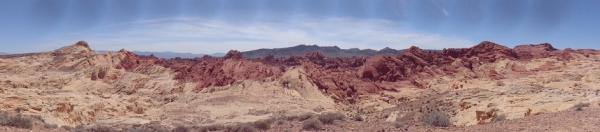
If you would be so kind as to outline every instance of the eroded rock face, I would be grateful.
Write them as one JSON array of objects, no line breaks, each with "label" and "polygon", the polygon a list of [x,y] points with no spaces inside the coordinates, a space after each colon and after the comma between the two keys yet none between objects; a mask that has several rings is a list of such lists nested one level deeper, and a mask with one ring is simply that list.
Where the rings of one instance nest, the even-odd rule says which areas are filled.
[{"label": "eroded rock face", "polygon": [[132,52],[126,51],[127,50],[123,50],[119,51],[119,53],[124,55],[124,57],[120,64],[118,68],[123,68],[127,70],[134,70],[134,69],[139,67],[152,65],[162,63],[161,60],[156,57],[152,56],[143,56],[137,55]]},{"label": "eroded rock face", "polygon": [[554,52],[559,50],[555,48],[551,45],[547,43],[545,43],[543,44],[524,45],[516,46],[514,49],[515,53],[519,56],[520,59],[530,59],[537,58],[548,57],[552,55],[552,54],[556,54],[556,52]]},{"label": "eroded rock face", "polygon": [[473,47],[464,49],[446,49],[442,51],[442,54],[446,56],[450,56],[456,58],[471,58],[475,57],[479,59],[479,61],[488,62],[493,62],[499,59],[514,59],[518,56],[513,52],[513,50],[509,48],[492,42],[486,41],[485,41]]},{"label": "eroded rock face", "polygon": [[[229,122],[240,122],[257,116],[243,114],[260,107],[268,108],[277,105],[277,109],[269,112],[287,111],[291,109],[311,112],[316,108],[337,109],[369,113],[397,106],[419,112],[435,110],[445,112],[452,120],[455,125],[470,125],[493,122],[504,115],[511,119],[539,113],[562,111],[572,106],[566,101],[583,102],[598,97],[597,90],[589,88],[600,82],[598,71],[599,52],[595,50],[558,50],[547,44],[518,46],[513,49],[489,42],[484,42],[471,48],[449,49],[440,52],[411,47],[402,52],[379,56],[338,58],[326,56],[317,52],[285,58],[268,57],[251,59],[246,59],[236,50],[221,58],[208,56],[192,59],[160,59],[153,56],[141,56],[124,50],[102,54],[94,53],[84,41],[73,45],[49,52],[21,55],[10,57],[0,57],[0,101],[4,103],[0,110],[25,110],[30,113],[44,114],[44,118],[57,124],[74,125],[93,123],[99,120],[120,123],[127,120],[138,123],[166,118],[166,122],[185,123],[189,120],[201,119],[192,123]],[[414,113],[399,113],[400,116]],[[403,105],[412,103],[417,106]]]},{"label": "eroded rock face", "polygon": [[266,78],[279,76],[283,71],[282,67],[267,64],[255,61],[241,59],[239,51],[237,55],[230,52],[227,57],[221,58],[184,59],[172,59],[164,61],[163,66],[173,69],[177,74],[175,79],[190,82],[197,82],[197,89],[200,90],[203,88],[211,86],[223,86],[231,84],[237,81],[246,80],[261,80]]},{"label": "eroded rock face", "polygon": [[[457,75],[469,78],[484,77],[496,80],[505,77],[495,69],[480,68],[485,64],[505,60],[529,59],[547,57],[572,58],[571,53],[578,54],[584,52],[575,50],[562,52],[554,48],[549,44],[529,45],[517,46],[514,50],[487,40],[470,48],[454,49],[446,49],[440,52],[425,51],[417,47],[411,47],[401,54],[393,55],[366,57],[336,58],[327,58],[319,52],[310,52],[303,56],[296,56],[285,58],[268,57],[255,59],[244,59],[240,52],[233,50],[229,52],[222,58],[206,57],[194,59],[160,59],[150,56],[139,56],[129,52],[124,52],[125,56],[120,66],[128,70],[151,65],[159,65],[173,70],[176,74],[175,79],[185,82],[197,82],[196,90],[201,90],[206,87],[217,86],[225,86],[241,80],[261,80],[278,78],[287,69],[294,67],[300,67],[304,68],[310,79],[324,92],[332,94],[335,99],[342,100],[354,99],[360,95],[394,89],[393,86],[386,86],[384,82],[405,82],[410,85],[421,88],[427,88],[429,84],[425,80],[439,76],[450,76]],[[512,71],[517,64],[505,70]]]}]

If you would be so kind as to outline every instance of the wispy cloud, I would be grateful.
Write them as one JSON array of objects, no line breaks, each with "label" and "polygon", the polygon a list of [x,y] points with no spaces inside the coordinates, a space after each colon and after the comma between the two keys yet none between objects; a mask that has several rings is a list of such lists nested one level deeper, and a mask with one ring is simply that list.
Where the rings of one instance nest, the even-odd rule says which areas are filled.
[{"label": "wispy cloud", "polygon": [[169,51],[203,53],[225,52],[230,49],[245,50],[264,48],[286,47],[301,44],[335,45],[345,48],[366,48],[379,49],[385,47],[389,47],[401,49],[414,45],[424,48],[467,47],[474,43],[464,39],[411,31],[407,28],[391,21],[374,19],[364,20],[345,18],[311,19],[301,19],[295,22],[265,22],[235,23],[194,18],[175,18],[171,19],[160,19],[140,21],[103,27],[93,30],[69,35],[67,38],[84,39],[90,42],[95,49],[117,49],[124,48],[132,50],[155,51]]}]

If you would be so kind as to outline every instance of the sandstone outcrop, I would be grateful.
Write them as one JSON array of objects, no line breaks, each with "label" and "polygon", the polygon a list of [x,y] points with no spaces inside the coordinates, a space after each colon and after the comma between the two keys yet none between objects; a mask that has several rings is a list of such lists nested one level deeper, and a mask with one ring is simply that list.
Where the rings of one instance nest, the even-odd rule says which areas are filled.
[{"label": "sandstone outcrop", "polygon": [[[513,49],[487,41],[469,48],[446,49],[441,51],[424,50],[414,46],[395,54],[347,57],[332,57],[319,52],[308,52],[301,56],[279,57],[270,55],[260,58],[245,58],[243,52],[231,51],[223,57],[205,56],[201,58],[187,59],[178,58],[168,59],[139,55],[123,50],[117,52],[95,53],[85,41],[49,52],[0,56],[0,110],[18,110],[28,114],[39,114],[49,121],[62,125],[92,124],[97,122],[142,124],[152,121],[164,121],[174,124],[199,123],[203,124],[218,123],[247,122],[280,114],[303,114],[300,112],[346,111],[353,115],[366,114],[380,114],[392,108],[397,118],[412,119],[404,116],[425,114],[434,111],[444,112],[455,125],[471,125],[487,123],[505,116],[510,119],[521,118],[527,113],[534,115],[539,113],[563,111],[574,106],[576,102],[591,102],[600,97],[594,84],[600,83],[599,68],[600,52],[595,50],[575,49],[558,50],[549,44],[527,45],[517,46]],[[367,121],[376,121],[380,116],[374,116]]]}]

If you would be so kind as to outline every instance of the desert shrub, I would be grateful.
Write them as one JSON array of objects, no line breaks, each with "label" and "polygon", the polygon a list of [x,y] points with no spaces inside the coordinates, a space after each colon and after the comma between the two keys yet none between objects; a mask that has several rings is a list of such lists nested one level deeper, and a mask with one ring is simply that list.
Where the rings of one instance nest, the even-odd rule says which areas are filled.
[{"label": "desert shrub", "polygon": [[583,111],[584,107],[588,107],[591,105],[588,103],[581,103],[577,104],[574,106],[572,107],[577,111]]},{"label": "desert shrub", "polygon": [[437,111],[433,111],[433,112],[428,113],[424,115],[423,120],[427,124],[439,127],[446,127],[450,126],[450,121],[448,116],[443,113]]},{"label": "desert shrub", "polygon": [[269,114],[270,112],[266,110],[262,110],[250,109],[248,113],[249,115],[253,115],[258,116]]},{"label": "desert shrub", "polygon": [[327,124],[332,124],[334,121],[339,120],[344,120],[345,116],[343,114],[339,113],[323,113],[325,114],[321,114],[318,118],[322,123]]},{"label": "desert shrub", "polygon": [[117,132],[117,130],[111,127],[103,126],[91,126],[89,127],[79,126],[70,130],[73,132]]},{"label": "desert shrub", "polygon": [[258,130],[252,126],[248,124],[239,124],[241,125],[231,126],[225,131],[228,132],[257,132]]},{"label": "desert shrub", "polygon": [[253,125],[256,129],[257,128],[263,130],[267,130],[271,128],[271,124],[273,123],[273,120],[261,120],[254,122]]},{"label": "desert shrub", "polygon": [[217,125],[212,125],[200,127],[198,130],[199,132],[203,132],[216,131],[224,130],[225,128],[225,126],[216,124]]},{"label": "desert shrub", "polygon": [[135,125],[127,129],[126,128],[126,132],[169,132],[168,128],[157,123],[146,123],[148,124],[139,125]]},{"label": "desert shrub", "polygon": [[173,128],[173,132],[187,132],[191,131],[187,128],[183,126],[180,126],[176,127],[174,130]]},{"label": "desert shrub", "polygon": [[505,86],[506,84],[505,83],[501,81],[497,81],[496,84],[498,86]]},{"label": "desert shrub", "polygon": [[304,114],[303,114],[295,116],[288,116],[287,119],[289,121],[296,120],[300,121],[304,121],[308,119],[313,118],[315,115],[312,113],[306,113]]},{"label": "desert shrub", "polygon": [[275,124],[280,125],[286,124],[285,123],[285,121],[283,120],[279,120],[279,119],[275,121]]},{"label": "desert shrub", "polygon": [[507,116],[503,114],[499,115],[498,115],[491,120],[494,122],[498,122],[503,121],[507,119]]},{"label": "desert shrub", "polygon": [[397,122],[394,122],[394,127],[397,128],[403,128],[405,126],[403,122],[399,121],[395,121]]},{"label": "desert shrub", "polygon": [[359,121],[360,122],[364,121],[364,118],[363,117],[359,115],[355,115],[353,118],[354,121]]},{"label": "desert shrub", "polygon": [[584,76],[579,74],[564,74],[565,78],[566,78],[571,81],[581,81]]},{"label": "desert shrub", "polygon": [[18,128],[31,129],[33,125],[32,120],[32,119],[25,117],[21,115],[20,114],[15,116],[13,115],[9,115],[8,113],[2,112],[0,114],[0,125],[3,126],[17,127]]},{"label": "desert shrub", "polygon": [[44,128],[54,129],[58,128],[58,125],[52,124],[44,124]]},{"label": "desert shrub", "polygon": [[319,120],[315,118],[310,118],[312,119],[308,119],[304,121],[303,122],[303,129],[306,130],[321,130],[323,126],[323,123]]},{"label": "desert shrub", "polygon": [[87,129],[90,132],[117,132],[117,130],[113,129],[115,128],[104,126],[94,126]]}]

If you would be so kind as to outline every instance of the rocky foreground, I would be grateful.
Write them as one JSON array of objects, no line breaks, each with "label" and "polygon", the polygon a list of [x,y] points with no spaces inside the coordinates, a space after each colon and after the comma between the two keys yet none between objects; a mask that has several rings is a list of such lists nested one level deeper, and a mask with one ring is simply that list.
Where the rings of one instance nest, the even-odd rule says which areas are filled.
[{"label": "rocky foreground", "polygon": [[[449,49],[439,51],[423,50],[415,46],[392,55],[361,56],[337,58],[327,57],[318,52],[282,58],[270,56],[246,58],[238,51],[231,51],[224,57],[206,57],[191,59],[162,59],[152,56],[141,56],[125,50],[105,53],[95,53],[85,41],[49,52],[12,55],[0,55],[0,110],[7,112],[0,114],[0,125],[8,126],[0,131],[70,131],[169,131],[173,130],[212,131],[321,131],[463,131],[472,130],[511,131],[542,130],[538,129],[506,129],[501,127],[503,122],[522,122],[535,124],[544,121],[535,119],[545,115],[557,115],[570,111],[580,114],[590,113],[585,110],[598,108],[600,95],[600,51],[590,50],[556,49],[549,44],[525,45],[510,48],[490,42],[483,42],[471,48]],[[552,131],[584,131],[593,130],[593,124],[582,128],[546,129]],[[581,116],[596,122],[595,116]]]}]

